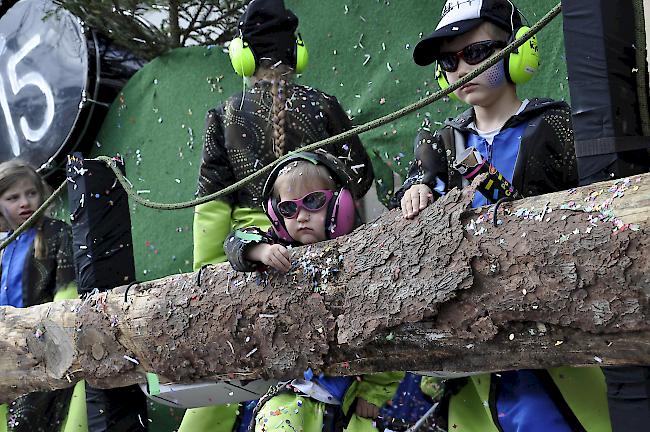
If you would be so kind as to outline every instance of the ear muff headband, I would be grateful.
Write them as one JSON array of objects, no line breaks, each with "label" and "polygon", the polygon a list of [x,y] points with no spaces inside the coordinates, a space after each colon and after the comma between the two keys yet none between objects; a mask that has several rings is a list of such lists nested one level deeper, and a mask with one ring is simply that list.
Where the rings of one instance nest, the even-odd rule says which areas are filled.
[{"label": "ear muff headband", "polygon": [[[256,71],[258,63],[254,53],[249,44],[240,37],[236,37],[231,42],[229,46],[228,51],[232,66],[236,73],[241,76],[248,77],[252,76]],[[306,69],[308,62],[308,51],[306,45],[299,34],[296,39],[296,64],[292,65],[297,73],[301,73]]]},{"label": "ear muff headband", "polygon": [[309,57],[307,48],[300,34],[298,34],[296,41],[296,61],[295,70],[298,74],[302,73],[306,68],[308,64]]}]

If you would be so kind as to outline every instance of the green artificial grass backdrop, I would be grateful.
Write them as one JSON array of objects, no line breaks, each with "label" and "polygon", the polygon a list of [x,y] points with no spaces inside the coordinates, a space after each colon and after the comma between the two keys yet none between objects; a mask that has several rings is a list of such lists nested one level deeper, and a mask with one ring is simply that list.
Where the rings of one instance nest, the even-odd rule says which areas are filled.
[{"label": "green artificial grass backdrop", "polygon": [[[243,91],[243,82],[231,69],[228,56],[221,47],[190,47],[176,50],[149,63],[130,80],[112,106],[90,156],[120,154],[125,158],[128,177],[140,195],[156,201],[173,202],[189,200],[194,196],[202,146],[204,115],[209,108],[216,106],[234,92]],[[335,95],[358,125],[419,100],[437,90],[432,67],[417,67],[412,60],[412,49],[419,39],[434,29],[443,1],[392,0],[366,0],[357,2],[288,0],[287,4],[300,18],[299,30],[307,44],[310,55],[309,66],[299,81]],[[191,270],[192,252],[192,210],[158,211],[131,203],[135,255],[138,281]],[[445,99],[385,126],[363,134],[361,139],[373,159],[381,199],[393,190],[391,169],[403,176],[412,157],[414,137],[423,117],[428,114],[436,124],[466,108],[463,104]],[[539,95],[562,99],[568,97],[561,18],[557,17],[538,36],[543,66],[534,79],[518,91],[523,98]],[[555,5],[557,1],[537,0],[518,3],[531,25]]]}]

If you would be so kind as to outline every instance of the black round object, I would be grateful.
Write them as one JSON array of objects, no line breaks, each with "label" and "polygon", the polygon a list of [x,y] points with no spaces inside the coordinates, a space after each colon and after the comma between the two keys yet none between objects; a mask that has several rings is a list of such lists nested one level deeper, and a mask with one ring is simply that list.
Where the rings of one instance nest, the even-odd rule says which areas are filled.
[{"label": "black round object", "polygon": [[57,155],[77,122],[87,83],[88,57],[86,40],[78,19],[64,10],[58,10],[49,2],[38,0],[23,0],[12,7],[0,20],[0,111],[0,161],[19,157],[39,167]]},{"label": "black round object", "polygon": [[0,20],[0,162],[18,157],[30,163],[46,175],[64,162],[65,155],[74,151],[87,149],[92,144],[110,104],[131,75],[141,67],[143,62],[91,31],[86,30],[80,19],[47,0],[20,0]]}]

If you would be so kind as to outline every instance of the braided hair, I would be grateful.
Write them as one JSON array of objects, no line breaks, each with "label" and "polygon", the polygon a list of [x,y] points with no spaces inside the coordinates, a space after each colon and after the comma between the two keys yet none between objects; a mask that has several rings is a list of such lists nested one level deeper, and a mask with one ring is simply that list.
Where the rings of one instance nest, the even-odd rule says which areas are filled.
[{"label": "braided hair", "polygon": [[285,144],[285,127],[287,115],[286,106],[287,96],[286,92],[287,84],[291,77],[293,70],[292,68],[281,63],[272,63],[267,60],[263,60],[260,66],[254,75],[253,80],[258,81],[267,81],[271,83],[270,89],[272,98],[271,113],[273,148],[276,159],[282,156],[286,153]]}]

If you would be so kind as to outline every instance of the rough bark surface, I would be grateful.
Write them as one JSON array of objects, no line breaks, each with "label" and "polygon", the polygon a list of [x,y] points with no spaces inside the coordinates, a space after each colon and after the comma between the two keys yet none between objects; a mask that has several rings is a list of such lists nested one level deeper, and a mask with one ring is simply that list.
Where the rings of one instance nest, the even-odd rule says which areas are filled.
[{"label": "rough bark surface", "polygon": [[297,377],[308,367],[334,374],[351,374],[385,370],[488,371],[568,365],[617,365],[650,364],[650,256],[650,174],[505,204],[498,209],[498,226],[492,226],[492,208],[470,209],[470,190],[453,191],[425,210],[414,222],[405,220],[394,210],[345,237],[292,250],[294,269],[285,275],[272,272],[261,274],[236,273],[226,265],[207,267],[200,273],[177,275],[92,296],[85,300],[42,305],[24,309],[0,308],[0,402],[33,390],[66,387],[83,378],[98,387],[116,387],[144,380],[144,372],[156,372],[165,379],[184,382],[216,378]]}]

